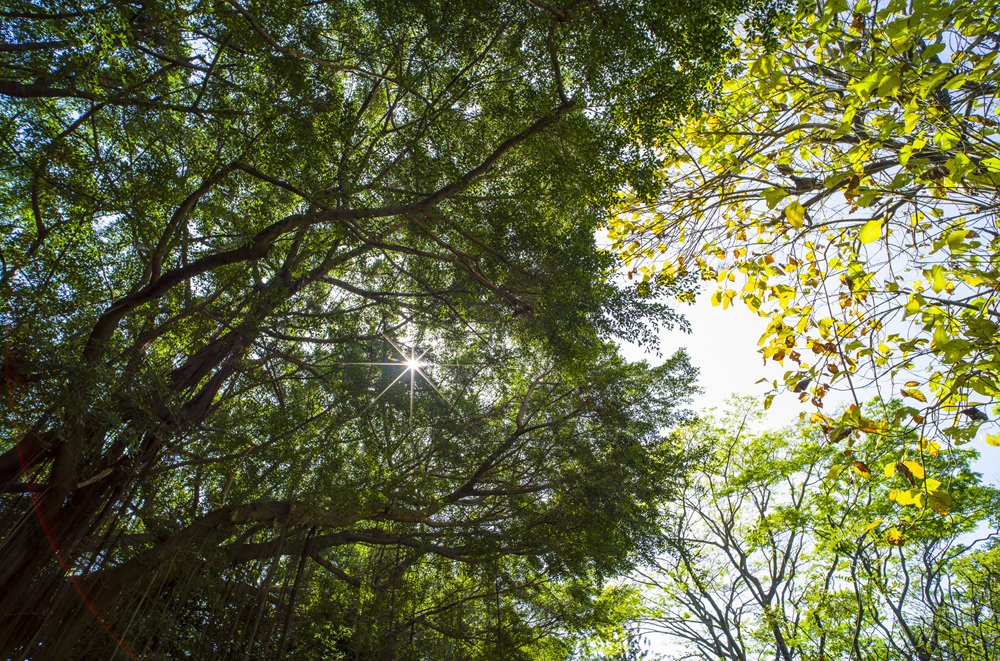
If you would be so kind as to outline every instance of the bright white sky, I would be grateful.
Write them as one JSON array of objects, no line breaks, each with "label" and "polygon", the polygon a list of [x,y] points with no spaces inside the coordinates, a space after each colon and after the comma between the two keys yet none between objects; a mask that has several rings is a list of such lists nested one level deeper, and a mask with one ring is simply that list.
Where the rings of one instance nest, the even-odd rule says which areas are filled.
[{"label": "bright white sky", "polygon": [[[693,364],[700,369],[699,383],[703,392],[695,398],[694,407],[699,410],[724,404],[725,399],[731,394],[762,396],[770,390],[770,381],[782,380],[785,369],[772,361],[766,367],[757,351],[757,342],[767,322],[740,305],[732,306],[725,310],[710,304],[708,295],[700,295],[694,305],[672,304],[674,308],[683,313],[692,326],[690,335],[679,330],[661,332],[661,353],[666,357],[681,347],[686,348]],[[775,398],[768,415],[768,424],[777,427],[793,423],[801,410],[805,410],[792,393],[785,393]],[[623,346],[623,355],[632,360],[644,359],[654,364],[660,361],[658,357],[635,346],[627,344]],[[756,383],[765,377],[768,383]]]}]

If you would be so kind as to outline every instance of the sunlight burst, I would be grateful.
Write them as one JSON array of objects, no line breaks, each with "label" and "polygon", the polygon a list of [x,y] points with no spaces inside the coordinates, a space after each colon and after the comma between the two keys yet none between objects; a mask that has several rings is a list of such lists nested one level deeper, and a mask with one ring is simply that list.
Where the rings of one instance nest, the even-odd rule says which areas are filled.
[{"label": "sunlight burst", "polygon": [[415,379],[416,374],[424,380],[445,403],[449,403],[447,399],[425,370],[429,368],[444,367],[459,367],[463,365],[439,363],[423,360],[430,350],[420,352],[414,347],[402,347],[388,337],[383,335],[394,351],[399,354],[400,358],[390,362],[351,362],[339,363],[343,365],[385,366],[399,366],[403,369],[372,401],[365,410],[369,409],[377,402],[397,383],[409,375],[409,416],[412,421],[414,411]]}]

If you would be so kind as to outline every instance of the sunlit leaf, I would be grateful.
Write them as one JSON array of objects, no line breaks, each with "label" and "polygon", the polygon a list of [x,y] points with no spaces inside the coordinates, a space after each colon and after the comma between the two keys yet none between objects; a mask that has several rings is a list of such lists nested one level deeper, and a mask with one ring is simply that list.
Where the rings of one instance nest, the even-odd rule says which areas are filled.
[{"label": "sunlit leaf", "polygon": [[902,463],[916,479],[923,479],[925,474],[923,466],[917,462],[912,460],[908,460],[903,462]]},{"label": "sunlit leaf", "polygon": [[805,210],[803,206],[796,200],[785,207],[785,215],[790,225],[795,228],[802,228],[804,224]]},{"label": "sunlit leaf", "polygon": [[882,231],[883,221],[878,219],[872,219],[865,223],[861,228],[859,232],[859,239],[864,244],[868,244],[877,240],[881,237]]}]

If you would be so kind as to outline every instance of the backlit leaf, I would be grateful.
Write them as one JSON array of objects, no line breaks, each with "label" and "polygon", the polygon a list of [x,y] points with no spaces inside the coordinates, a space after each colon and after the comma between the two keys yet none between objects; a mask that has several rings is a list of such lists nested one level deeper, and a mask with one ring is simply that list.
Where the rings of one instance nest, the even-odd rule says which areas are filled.
[{"label": "backlit leaf", "polygon": [[916,479],[923,479],[925,475],[924,468],[918,462],[910,460],[902,462],[910,472]]},{"label": "backlit leaf", "polygon": [[796,200],[785,207],[785,215],[789,223],[796,229],[804,227],[805,210],[803,206]]},{"label": "backlit leaf", "polygon": [[904,536],[902,532],[896,528],[892,528],[887,531],[886,538],[887,543],[892,546],[902,546],[904,543]]},{"label": "backlit leaf", "polygon": [[881,237],[882,231],[883,221],[878,219],[872,219],[865,223],[861,228],[859,232],[859,238],[862,244],[868,244],[877,240]]}]

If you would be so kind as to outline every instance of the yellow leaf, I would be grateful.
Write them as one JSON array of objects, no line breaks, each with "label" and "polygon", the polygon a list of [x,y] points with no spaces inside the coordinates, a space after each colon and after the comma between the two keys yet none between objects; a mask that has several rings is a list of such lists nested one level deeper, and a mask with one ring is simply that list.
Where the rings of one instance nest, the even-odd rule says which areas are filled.
[{"label": "yellow leaf", "polygon": [[804,224],[805,212],[803,205],[796,200],[785,207],[785,214],[788,221],[795,229],[802,228]]},{"label": "yellow leaf", "polygon": [[883,519],[880,518],[867,525],[865,528],[865,533],[870,532],[882,523],[883,523]]},{"label": "yellow leaf", "polygon": [[859,232],[859,238],[862,244],[869,244],[881,238],[883,221],[878,219],[872,219],[865,223],[861,228]]},{"label": "yellow leaf", "polygon": [[809,417],[809,423],[833,423],[833,420],[827,416],[819,412],[813,412]]},{"label": "yellow leaf", "polygon": [[1000,435],[987,434],[985,439],[987,444],[994,447],[1000,447]]},{"label": "yellow leaf", "polygon": [[938,457],[940,452],[941,446],[936,442],[925,439],[921,439],[919,443],[919,447],[933,457]]},{"label": "yellow leaf", "polygon": [[858,429],[864,433],[875,434],[883,433],[885,431],[887,424],[883,421],[878,422],[862,417],[861,417],[858,424]]},{"label": "yellow leaf", "polygon": [[868,467],[864,462],[856,460],[852,464],[852,468],[858,475],[867,480],[871,479],[871,473]]},{"label": "yellow leaf", "polygon": [[902,546],[904,542],[904,538],[903,533],[899,530],[895,528],[892,528],[887,532],[886,539],[889,544],[893,546]]},{"label": "yellow leaf", "polygon": [[926,397],[921,391],[914,389],[901,389],[900,393],[904,396],[912,398],[921,402],[926,403],[927,401]]},{"label": "yellow leaf", "polygon": [[927,478],[924,483],[925,489],[929,492],[933,492],[937,490],[941,486],[941,482],[932,478]]},{"label": "yellow leaf", "polygon": [[917,479],[923,479],[925,475],[924,469],[917,461],[908,460],[903,462],[903,463],[910,471],[913,476]]},{"label": "yellow leaf", "polygon": [[891,477],[895,475],[896,469],[896,465],[895,461],[885,465],[884,469],[884,473],[886,477]]}]

